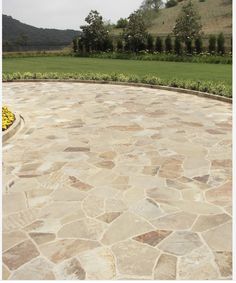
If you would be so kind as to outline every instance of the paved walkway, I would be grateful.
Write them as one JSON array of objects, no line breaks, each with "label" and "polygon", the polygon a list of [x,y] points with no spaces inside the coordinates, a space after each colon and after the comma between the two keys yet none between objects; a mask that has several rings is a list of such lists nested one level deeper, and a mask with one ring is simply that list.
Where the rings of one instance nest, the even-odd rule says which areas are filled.
[{"label": "paved walkway", "polygon": [[61,83],[10,83],[3,85],[4,102],[24,116],[26,126],[4,145],[3,232],[3,278],[16,279],[210,279],[231,278],[231,142],[231,104],[189,95],[158,90],[120,86]]}]

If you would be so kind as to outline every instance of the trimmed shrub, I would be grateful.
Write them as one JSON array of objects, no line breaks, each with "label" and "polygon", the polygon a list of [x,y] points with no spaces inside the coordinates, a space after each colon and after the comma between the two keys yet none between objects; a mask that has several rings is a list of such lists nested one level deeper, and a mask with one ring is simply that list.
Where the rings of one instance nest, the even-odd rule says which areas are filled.
[{"label": "trimmed shrub", "polygon": [[165,51],[169,53],[171,53],[173,48],[172,44],[172,40],[170,35],[168,35],[165,40]]},{"label": "trimmed shrub", "polygon": [[188,40],[185,42],[186,52],[188,54],[192,54],[193,52],[192,44],[192,40]]},{"label": "trimmed shrub", "polygon": [[162,38],[158,36],[156,39],[155,49],[156,51],[161,53],[162,51],[163,53],[163,45]]},{"label": "trimmed shrub", "polygon": [[197,37],[195,40],[195,50],[197,54],[198,54],[202,53],[203,49],[203,42],[201,37]]},{"label": "trimmed shrub", "polygon": [[174,46],[174,50],[177,55],[183,54],[182,53],[182,47],[180,39],[177,37],[175,39]]},{"label": "trimmed shrub", "polygon": [[152,35],[150,34],[148,34],[147,39],[147,48],[149,52],[153,52],[154,50],[154,39]]},{"label": "trimmed shrub", "polygon": [[210,54],[211,52],[211,54],[216,52],[216,39],[215,35],[211,35],[209,38],[209,45],[208,50]]},{"label": "trimmed shrub", "polygon": [[221,33],[218,35],[217,42],[217,52],[220,54],[224,54],[225,52],[225,39],[223,33]]},{"label": "trimmed shrub", "polygon": [[103,51],[113,51],[114,47],[113,46],[113,42],[111,38],[109,37],[108,37],[102,42],[101,49]]},{"label": "trimmed shrub", "polygon": [[117,50],[118,52],[122,52],[124,47],[123,44],[123,42],[120,38],[117,42]]},{"label": "trimmed shrub", "polygon": [[78,40],[79,39],[75,38],[73,40],[73,51],[75,54],[78,50]]}]

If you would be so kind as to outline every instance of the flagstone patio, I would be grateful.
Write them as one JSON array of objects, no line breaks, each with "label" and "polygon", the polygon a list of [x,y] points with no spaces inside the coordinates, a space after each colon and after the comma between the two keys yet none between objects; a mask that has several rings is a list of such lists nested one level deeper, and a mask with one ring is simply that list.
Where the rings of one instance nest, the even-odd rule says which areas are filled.
[{"label": "flagstone patio", "polygon": [[21,130],[3,145],[3,279],[185,279],[231,279],[232,273],[231,192],[232,188],[231,155],[231,121],[232,109],[230,104],[196,96],[160,90],[122,86],[70,83],[9,83],[3,85],[3,103],[24,116],[25,123]]}]

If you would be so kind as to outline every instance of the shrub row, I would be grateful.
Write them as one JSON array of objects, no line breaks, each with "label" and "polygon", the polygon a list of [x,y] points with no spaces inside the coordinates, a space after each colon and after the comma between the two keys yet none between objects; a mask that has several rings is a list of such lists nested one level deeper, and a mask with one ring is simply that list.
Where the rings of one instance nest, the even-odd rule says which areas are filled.
[{"label": "shrub row", "polygon": [[50,52],[44,51],[25,51],[21,52],[3,52],[3,59],[6,58],[18,58],[35,57],[47,57],[64,56],[69,56],[73,53],[66,51],[48,51]]},{"label": "shrub row", "polygon": [[102,52],[94,53],[76,54],[73,56],[80,57],[85,57],[105,59],[119,59],[132,60],[155,61],[159,61],[180,62],[203,63],[218,64],[232,64],[232,56],[228,55],[221,56],[219,55],[215,55],[208,53],[197,54],[191,55],[178,55],[170,53],[157,53],[159,52],[150,53],[143,51],[142,51],[138,53],[122,52],[123,53],[117,52]]},{"label": "shrub row", "polygon": [[[90,49],[85,46],[80,40],[74,39],[73,44],[73,53],[81,53],[102,52],[100,51],[107,52],[115,51],[120,52],[137,52],[143,50],[150,53],[157,52],[161,53],[164,52],[180,55],[188,54],[189,55],[195,54],[199,54],[206,51],[212,54],[224,55],[226,53],[225,40],[223,33],[220,33],[217,37],[214,35],[210,35],[208,39],[208,45],[203,47],[203,37],[199,36],[192,40],[185,42],[178,37],[172,38],[171,34],[164,38],[160,36],[154,38],[151,34],[147,34],[145,38],[143,43],[138,44],[136,49],[132,49],[122,37],[115,42],[111,35],[109,38],[109,42],[104,42],[107,44],[98,48]],[[231,40],[231,52],[232,50],[232,38]]]},{"label": "shrub row", "polygon": [[86,53],[82,54],[80,53],[72,54],[74,53],[62,52],[60,53],[56,52],[52,52],[48,53],[44,52],[23,52],[3,53],[3,59],[16,58],[39,57],[49,57],[64,56],[87,57],[105,59],[116,59],[133,60],[156,61],[182,62],[200,63],[221,64],[232,64],[232,55],[222,55],[222,56],[214,54],[206,53],[197,54],[189,55],[178,55],[171,53],[160,53],[156,52],[152,53],[149,53],[145,51],[142,51],[138,53],[124,52],[106,52]]},{"label": "shrub row", "polygon": [[140,83],[152,85],[168,86],[199,91],[218,95],[228,97],[232,97],[232,87],[219,82],[217,83],[209,81],[180,80],[175,78],[171,79],[163,79],[153,76],[145,76],[129,75],[114,73],[110,74],[92,73],[28,73],[21,73],[3,73],[2,79],[5,82],[9,81],[33,79],[64,79],[68,80],[72,79],[85,80],[91,80],[106,81],[117,82]]}]

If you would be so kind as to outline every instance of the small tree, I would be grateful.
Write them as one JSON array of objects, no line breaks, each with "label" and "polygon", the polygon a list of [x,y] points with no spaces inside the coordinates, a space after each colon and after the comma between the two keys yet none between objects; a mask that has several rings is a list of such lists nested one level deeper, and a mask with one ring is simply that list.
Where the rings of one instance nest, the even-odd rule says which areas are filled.
[{"label": "small tree", "polygon": [[95,10],[92,10],[89,14],[85,19],[87,23],[87,25],[83,26],[81,26],[82,33],[82,37],[81,39],[86,48],[87,51],[100,51],[102,50],[104,45],[104,41],[107,40],[108,36],[109,36],[108,31],[105,27],[102,16]]},{"label": "small tree", "polygon": [[120,38],[117,42],[117,50],[118,52],[122,52],[124,47],[123,44],[123,42]]},{"label": "small tree", "polygon": [[129,20],[127,28],[124,30],[123,37],[125,44],[126,51],[127,50],[131,50],[129,51],[137,52],[145,49],[146,45],[147,33],[147,28],[144,20],[142,15],[140,11],[136,11],[130,15],[128,19]]},{"label": "small tree", "polygon": [[75,38],[73,40],[73,51],[75,54],[78,50],[78,40],[79,39]]},{"label": "small tree", "polygon": [[172,40],[170,35],[168,35],[165,40],[165,51],[170,53],[170,51],[171,53],[173,48],[172,44]]},{"label": "small tree", "polygon": [[183,6],[181,11],[177,19],[175,26],[173,30],[173,33],[183,41],[184,41],[187,47],[190,44],[189,41],[194,39],[200,35],[200,32],[202,28],[202,26],[200,22],[200,17],[193,4],[191,0],[187,3],[187,4]]},{"label": "small tree", "polygon": [[200,36],[196,38],[195,41],[195,50],[197,54],[198,54],[202,53],[203,47],[203,42],[201,37]]},{"label": "small tree", "polygon": [[174,46],[174,50],[177,55],[180,55],[182,52],[182,48],[181,41],[177,36],[175,39]]},{"label": "small tree", "polygon": [[148,34],[147,39],[147,50],[148,48],[149,52],[153,52],[154,50],[154,39],[152,35],[150,34]]},{"label": "small tree", "polygon": [[178,2],[175,0],[168,0],[165,5],[166,8],[170,8],[176,6],[177,6]]},{"label": "small tree", "polygon": [[144,0],[141,5],[140,9],[145,11],[146,10],[153,10],[157,12],[161,7],[163,3],[163,1],[161,0]]},{"label": "small tree", "polygon": [[128,20],[125,18],[121,18],[117,21],[116,28],[126,28],[128,24]]},{"label": "small tree", "polygon": [[209,37],[209,48],[208,46],[209,53],[215,53],[216,51],[216,36],[212,35]]},{"label": "small tree", "polygon": [[162,51],[163,53],[163,43],[161,37],[158,36],[156,39],[156,43],[155,48],[156,51],[161,53]]},{"label": "small tree", "polygon": [[218,35],[217,42],[217,52],[220,54],[224,54],[225,52],[225,39],[223,33],[221,33]]}]

